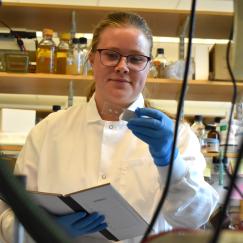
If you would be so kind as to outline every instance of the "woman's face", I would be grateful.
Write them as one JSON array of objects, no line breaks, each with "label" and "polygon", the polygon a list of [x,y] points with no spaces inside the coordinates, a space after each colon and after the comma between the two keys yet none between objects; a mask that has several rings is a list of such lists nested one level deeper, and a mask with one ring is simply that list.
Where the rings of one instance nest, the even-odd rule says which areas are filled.
[{"label": "woman's face", "polygon": [[[96,84],[96,90],[95,99],[100,112],[105,102],[106,103],[122,107],[127,107],[135,100],[139,93],[143,90],[149,69],[150,63],[148,62],[145,68],[140,71],[131,70],[127,65],[126,58],[123,57],[117,65],[113,67],[103,65],[100,60],[100,53],[97,51],[90,55],[90,61],[92,65]],[[125,56],[130,55],[141,55],[150,56],[150,44],[148,40],[142,32],[136,28],[132,27],[118,27],[116,28],[108,27],[101,33],[97,47],[97,49],[107,49],[115,51]]]}]

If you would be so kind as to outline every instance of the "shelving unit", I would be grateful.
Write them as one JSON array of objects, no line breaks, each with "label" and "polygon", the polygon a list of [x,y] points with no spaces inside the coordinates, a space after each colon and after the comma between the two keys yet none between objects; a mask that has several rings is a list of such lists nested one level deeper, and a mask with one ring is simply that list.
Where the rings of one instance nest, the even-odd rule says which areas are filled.
[{"label": "shelving unit", "polygon": [[0,145],[0,151],[2,152],[11,151],[16,152],[20,152],[20,151],[22,147],[22,145]]},{"label": "shelving unit", "polygon": [[[212,153],[208,153],[204,152],[203,155],[206,157],[218,157],[219,155],[219,153],[214,153],[216,152]],[[227,156],[229,158],[237,158],[237,155],[239,154],[235,153],[228,153]]]},{"label": "shelving unit", "polygon": [[[156,4],[163,5],[155,1],[152,4],[142,0],[138,7],[137,1],[130,1],[125,3],[113,1],[114,6],[110,6],[112,1],[98,1],[94,0],[86,1],[81,1],[74,4],[72,1],[62,4],[64,1],[41,1],[20,1],[13,1],[3,0],[0,10],[1,19],[11,27],[37,30],[41,30],[45,27],[53,28],[55,32],[69,31],[71,26],[71,19],[72,11],[75,10],[77,23],[77,32],[84,33],[91,33],[95,25],[108,13],[114,11],[130,11],[137,12],[146,19],[152,30],[154,36],[178,37],[180,30],[189,14],[189,10],[163,8],[155,5]],[[0,73],[0,94],[7,94],[55,95],[67,96],[69,84],[72,79],[73,83],[75,96],[86,96],[93,80],[91,76],[86,77],[80,76],[48,74],[16,73]],[[209,38],[224,39],[228,37],[232,25],[233,17],[233,13],[224,11],[219,12],[213,11],[197,10],[195,36],[197,38]],[[223,81],[191,80],[189,82],[186,100],[199,101],[220,101],[227,102],[231,100],[232,92],[232,83]],[[182,82],[177,80],[157,79],[148,79],[146,85],[147,92],[146,93],[147,98],[162,100],[178,100],[180,93]],[[238,88],[240,93],[243,92],[243,84],[240,83]]]},{"label": "shelving unit", "polygon": [[22,146],[20,145],[1,145],[0,143],[0,155],[4,160],[8,162],[9,168],[12,172],[14,170],[14,166],[15,166],[16,159],[19,153],[22,148]]},{"label": "shelving unit", "polygon": [[[124,4],[113,1],[113,7],[110,6],[112,1],[107,2],[103,1],[85,1],[78,3],[74,2],[63,4],[63,2],[47,1],[17,1],[10,1],[4,0],[0,9],[1,19],[11,27],[28,29],[41,30],[45,27],[53,28],[57,32],[70,31],[72,10],[75,10],[77,22],[77,32],[87,33],[92,32],[94,26],[109,12],[127,10],[136,12],[143,16],[151,27],[152,31],[155,36],[165,36],[178,37],[180,29],[189,13],[189,10],[175,9],[163,9],[161,4],[156,3],[150,4],[143,0],[139,5],[134,1]],[[0,73],[0,92],[11,94],[29,94],[52,95],[67,95],[69,81],[73,80],[75,92],[76,96],[85,96],[87,93],[92,82],[92,77],[87,77],[64,75],[24,74]],[[228,12],[202,11],[197,11],[195,37],[200,38],[227,38],[232,25],[233,16],[233,12]],[[186,100],[210,101],[230,101],[232,92],[232,86],[230,82],[202,81],[198,80],[189,82],[189,87]],[[180,93],[181,81],[175,80],[148,79],[147,86],[149,93],[146,97],[157,99],[168,99],[177,100]],[[239,85],[240,93],[243,89],[243,85]]]},{"label": "shelving unit", "polygon": [[[7,2],[3,1],[0,11],[1,20],[2,20],[10,26],[17,28],[25,28],[37,30],[41,30],[46,27],[52,28],[57,32],[69,31],[71,24],[71,14],[74,9],[76,13],[77,25],[77,31],[83,33],[91,33],[95,25],[108,13],[114,11],[123,11],[121,10],[137,12],[146,19],[152,30],[154,36],[159,36],[178,37],[180,29],[189,13],[189,10],[167,9],[163,9],[158,6],[150,5],[143,6],[143,4],[136,4],[136,7],[133,5],[126,7],[115,1],[113,3],[117,6],[111,7],[104,4],[99,6],[95,1],[90,1],[89,5],[80,2],[79,5],[57,4],[35,3]],[[202,11],[198,10],[196,15],[195,38],[206,38],[215,39],[228,38],[232,26],[233,14],[229,12]]]},{"label": "shelving unit", "polygon": [[[10,94],[25,94],[48,95],[68,95],[68,86],[70,81],[73,81],[75,96],[86,96],[93,81],[93,76],[66,75],[52,74],[12,73],[0,72],[0,89],[1,93]],[[188,90],[186,100],[203,101],[231,101],[232,91],[232,83],[228,81],[218,81],[196,80],[191,80],[188,84]],[[147,98],[170,100],[178,100],[180,93],[182,81],[178,80],[158,79],[148,79],[146,85],[147,92],[146,93]],[[238,89],[239,93],[243,93],[243,83],[238,83]]]},{"label": "shelving unit", "polygon": [[[131,7],[117,6],[122,3],[116,3],[117,7],[101,6],[97,6],[100,1],[94,1],[90,0],[88,4],[83,4],[81,0],[79,5],[35,3],[22,3],[18,1],[7,2],[3,0],[0,9],[1,20],[5,22],[8,26],[15,28],[21,28],[29,30],[41,30],[48,27],[59,33],[69,31],[71,27],[71,21],[72,11],[74,10],[76,14],[77,26],[77,32],[82,33],[92,33],[95,25],[107,14],[114,11],[129,11],[136,12],[146,19],[151,29],[154,36],[175,37],[179,36],[180,30],[189,14],[189,10],[167,9],[157,8],[151,5],[151,7],[145,6],[137,2],[138,7]],[[83,76],[48,74],[16,73],[12,73],[0,72],[0,93],[5,94],[55,95],[68,96],[69,82],[73,80],[74,96],[86,96],[93,81],[93,76]],[[201,11],[197,11],[194,38],[223,39],[228,39],[229,34],[233,23],[233,13],[229,12]],[[231,102],[233,88],[231,82],[225,81],[190,80],[188,84],[188,88],[186,100],[199,101],[216,101]],[[149,98],[163,100],[178,100],[180,94],[182,82],[178,80],[158,79],[153,79],[149,78],[146,84],[146,97]],[[0,153],[6,154],[17,155],[23,146],[19,145],[12,145],[0,144]],[[243,94],[243,82],[238,84],[238,92]],[[10,156],[9,161],[12,169],[13,168],[15,159]],[[215,153],[204,153],[206,157],[219,156]],[[229,154],[228,158],[235,158],[236,154]]]}]

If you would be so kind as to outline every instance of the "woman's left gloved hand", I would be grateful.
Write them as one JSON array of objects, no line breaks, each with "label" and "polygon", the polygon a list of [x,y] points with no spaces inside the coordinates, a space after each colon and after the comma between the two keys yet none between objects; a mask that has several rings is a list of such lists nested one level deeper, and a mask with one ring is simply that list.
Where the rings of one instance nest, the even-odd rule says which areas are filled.
[{"label": "woman's left gloved hand", "polygon": [[64,229],[67,233],[73,237],[82,236],[82,235],[94,233],[102,230],[108,227],[107,223],[105,222],[105,218],[103,215],[96,213],[87,214],[86,212],[82,211],[78,212],[76,212],[65,215],[59,216],[53,216],[54,221]]},{"label": "woman's left gloved hand", "polygon": [[[133,133],[135,135],[149,145],[149,149],[154,161],[157,166],[165,166],[169,164],[172,150],[174,131],[174,125],[171,119],[163,113],[157,110],[148,108],[137,108],[135,111],[137,117],[129,120],[127,126]],[[176,158],[178,153],[178,149],[176,147],[174,158]]]}]

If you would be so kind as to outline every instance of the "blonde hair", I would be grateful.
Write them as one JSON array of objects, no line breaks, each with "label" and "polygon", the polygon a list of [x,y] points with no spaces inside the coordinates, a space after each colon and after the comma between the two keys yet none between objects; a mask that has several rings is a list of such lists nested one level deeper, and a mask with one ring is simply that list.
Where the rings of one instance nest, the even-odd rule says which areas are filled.
[{"label": "blonde hair", "polygon": [[142,32],[149,42],[150,44],[150,55],[152,58],[152,51],[153,45],[152,32],[144,18],[143,18],[139,15],[135,13],[127,12],[115,12],[110,14],[109,14],[102,20],[98,23],[93,32],[93,36],[91,44],[90,49],[91,52],[95,52],[97,50],[97,46],[99,42],[100,38],[101,35],[104,30],[109,27],[117,27],[115,28],[130,26],[134,27],[138,29]]}]

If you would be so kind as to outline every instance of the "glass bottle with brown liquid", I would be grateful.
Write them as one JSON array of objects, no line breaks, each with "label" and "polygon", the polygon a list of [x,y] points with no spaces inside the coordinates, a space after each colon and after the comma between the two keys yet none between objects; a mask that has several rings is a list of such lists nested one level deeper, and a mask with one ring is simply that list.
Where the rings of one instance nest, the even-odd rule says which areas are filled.
[{"label": "glass bottle with brown liquid", "polygon": [[52,41],[53,31],[52,29],[43,29],[43,38],[38,45],[36,57],[36,72],[39,73],[54,73],[55,52],[56,46],[53,40]]},{"label": "glass bottle with brown liquid", "polygon": [[162,48],[157,48],[157,52],[155,57],[152,61],[153,65],[156,67],[157,71],[157,78],[163,78],[164,76],[164,71],[167,65],[168,65],[168,61],[164,54],[164,49]]},{"label": "glass bottle with brown liquid", "polygon": [[216,126],[212,124],[213,125],[207,125],[210,127],[210,131],[208,132],[207,139],[207,151],[208,153],[213,152],[219,152],[220,136],[220,135],[216,130]]},{"label": "glass bottle with brown liquid", "polygon": [[55,73],[60,74],[66,74],[66,69],[67,55],[69,48],[69,44],[71,36],[70,33],[62,33],[60,37],[60,41],[57,47],[55,54]]}]

